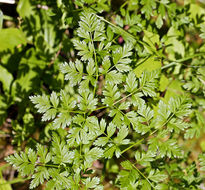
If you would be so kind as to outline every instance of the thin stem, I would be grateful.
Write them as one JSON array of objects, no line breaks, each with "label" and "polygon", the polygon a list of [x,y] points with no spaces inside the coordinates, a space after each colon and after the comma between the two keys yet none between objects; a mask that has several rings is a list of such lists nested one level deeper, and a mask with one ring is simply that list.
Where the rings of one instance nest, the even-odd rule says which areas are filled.
[{"label": "thin stem", "polygon": [[155,188],[147,177],[135,166],[132,162],[128,160],[134,169],[136,169],[138,173],[142,176],[143,176],[143,179],[144,177],[146,181],[150,184],[153,189],[155,189]]},{"label": "thin stem", "polygon": [[94,91],[93,94],[95,97],[96,86],[97,88],[97,83],[99,75],[98,71],[98,67],[96,55],[94,44],[91,33],[90,32],[90,36],[93,47],[94,53],[94,58],[96,70],[96,83],[94,87]]},{"label": "thin stem", "polygon": [[[97,15],[96,14],[97,18],[98,18],[112,26],[118,29],[123,33],[127,35],[126,36],[130,39],[130,41],[134,42],[132,41],[136,42],[135,36],[132,34],[131,34],[127,31],[126,31],[120,27],[115,25],[115,24],[112,23],[101,17]],[[143,45],[144,46],[145,46],[158,56],[161,57],[165,57],[164,55],[160,54],[155,50],[148,44],[140,40],[137,40],[137,42]]]},{"label": "thin stem", "polygon": [[[175,114],[174,112],[166,121],[167,122],[165,122],[157,129],[152,132],[149,136],[153,135],[154,134],[165,125],[170,121]],[[134,144],[130,146],[121,152],[121,154],[122,154],[130,149],[134,146],[139,144],[140,143],[146,139],[144,138],[141,139]]]},{"label": "thin stem", "polygon": [[169,122],[175,114],[176,113],[172,113],[172,115],[165,121],[167,122],[163,122],[165,123],[157,129],[154,130],[150,135],[150,136],[154,134],[161,128]]},{"label": "thin stem", "polygon": [[60,165],[47,164],[37,163],[36,167],[37,166],[51,167],[58,168],[59,166]]},{"label": "thin stem", "polygon": [[112,65],[114,66],[110,67],[108,71],[107,72],[107,73],[115,67],[117,65]]},{"label": "thin stem", "polygon": [[106,108],[110,107],[108,106],[102,106],[98,108],[96,108],[96,109],[91,111],[89,115],[94,111],[100,110]]},{"label": "thin stem", "polygon": [[[184,58],[176,60],[172,60],[166,59],[165,60],[170,62],[172,62],[167,65],[165,65],[161,68],[162,70],[173,66],[177,64],[178,63],[183,64],[184,66],[183,62],[184,62],[195,57],[201,56],[205,54],[205,52],[199,52],[201,53],[194,54]],[[202,67],[200,66],[189,66],[192,67]],[[184,65],[187,66],[188,66],[188,65]]]},{"label": "thin stem", "polygon": [[67,112],[72,113],[84,114],[85,112],[84,111],[80,111],[70,110],[61,109],[61,110],[58,111],[60,112],[64,112],[69,113]]},{"label": "thin stem", "polygon": [[[128,160],[121,154],[123,154],[122,151],[120,156],[124,158],[126,160],[130,162],[131,164],[138,172],[145,180],[147,180],[148,183],[154,188],[153,186],[147,177],[135,166],[134,165],[133,163],[132,163]],[[109,139],[114,145],[115,147],[116,145],[115,143],[112,138],[111,140],[111,137],[109,137],[108,136],[107,134],[103,132],[103,134],[107,137],[110,138]],[[136,144],[135,142],[134,147]],[[140,143],[139,141],[138,143]]]},{"label": "thin stem", "polygon": [[142,60],[138,63],[137,63],[136,67],[140,66],[142,64],[153,55],[150,54],[147,56]]},{"label": "thin stem", "polygon": [[136,40],[134,36],[123,29],[110,22],[103,18],[97,15],[96,14],[97,18],[98,18],[112,26],[118,29],[123,33],[125,33],[128,37],[129,35],[130,40],[135,42]]},{"label": "thin stem", "polygon": [[3,186],[9,184],[13,184],[23,182],[27,180],[31,179],[31,177],[26,177],[28,178],[17,178],[13,180],[5,182],[6,183],[1,183],[0,186]]},{"label": "thin stem", "polygon": [[[147,177],[133,164],[128,160],[131,164],[138,172],[150,185],[154,188],[153,186]],[[122,154],[134,146],[141,143],[144,139],[141,139],[141,140],[136,143],[135,143],[127,148],[128,149],[123,150],[120,155],[121,156],[126,160],[127,160]],[[110,138],[112,137],[108,137],[107,134],[106,134],[103,132],[104,135],[109,138],[110,141],[113,142],[114,146],[116,146],[115,141],[114,143],[113,139]],[[117,110],[121,112],[123,115],[127,117],[124,113],[115,106],[114,106]]]},{"label": "thin stem", "polygon": [[[153,49],[150,45],[145,42],[138,40],[136,41],[149,49],[159,57],[163,58],[168,61],[170,62],[174,62],[181,63],[188,60],[193,58],[196,57],[203,55],[204,55],[204,52],[201,52],[197,54],[194,54],[185,58],[184,58],[177,60],[171,60],[167,59],[167,57],[161,53],[160,53],[155,49]],[[126,31],[118,26],[97,15],[96,15],[98,18],[112,26],[118,29],[123,33],[127,35],[130,39],[131,40],[136,42],[135,36]],[[172,66],[176,64],[171,63],[167,65],[166,65],[161,68],[162,70],[164,69]],[[147,37],[149,41],[153,44],[151,40]]]},{"label": "thin stem", "polygon": [[122,151],[121,152],[122,155],[124,153],[133,147],[139,144],[145,140],[143,137],[142,139],[141,139],[127,148]]},{"label": "thin stem", "polygon": [[129,94],[115,102],[113,105],[114,105],[120,102],[125,99],[134,94],[142,88],[138,88],[138,89]]},{"label": "thin stem", "polygon": [[[117,101],[113,103],[113,106],[123,100],[127,98],[135,93],[141,89],[141,87],[139,88],[135,91],[122,98]],[[89,115],[94,111],[96,111],[102,109],[110,107],[108,106],[101,106],[103,107],[99,107],[91,111],[88,115]]]}]

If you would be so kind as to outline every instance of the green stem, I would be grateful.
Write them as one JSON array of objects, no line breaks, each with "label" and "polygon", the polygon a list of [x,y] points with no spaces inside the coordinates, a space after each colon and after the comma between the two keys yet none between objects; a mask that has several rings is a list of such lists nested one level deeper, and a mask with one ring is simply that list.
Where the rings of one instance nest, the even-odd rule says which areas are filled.
[{"label": "green stem", "polygon": [[39,166],[50,167],[58,168],[59,166],[60,165],[47,164],[43,164],[39,163],[35,166]]},{"label": "green stem", "polygon": [[[161,53],[160,53],[155,49],[153,49],[150,45],[145,42],[138,40],[137,41],[137,42],[141,44],[146,47],[154,53],[159,57],[163,58],[168,61],[171,62],[177,62],[174,64],[175,63],[171,63],[162,67],[162,70],[166,68],[170,67],[176,64],[177,63],[181,63],[185,61],[205,54],[205,52],[200,52],[200,53],[189,56],[188,57],[177,60],[170,60],[166,58],[166,56]],[[97,15],[96,15],[98,18],[112,26],[118,29],[123,33],[127,35],[130,39],[132,41],[136,41],[136,40],[134,36],[128,32],[118,26]],[[153,44],[151,40],[147,37],[149,41]]]},{"label": "green stem", "polygon": [[139,63],[137,63],[136,68],[142,64],[153,55],[150,54],[143,59],[144,60],[139,61]]},{"label": "green stem", "polygon": [[[172,113],[172,115],[165,121],[167,122],[165,122],[157,129],[152,132],[149,136],[153,135],[154,134],[165,125],[170,121],[175,114],[176,113]],[[137,145],[146,139],[144,138],[141,139],[132,145],[127,148],[120,153],[122,154],[130,149],[136,145]]]},{"label": "green stem", "polygon": [[136,90],[122,98],[117,101],[112,105],[114,105],[129,97],[134,94],[142,88],[140,88]]},{"label": "green stem", "polygon": [[97,18],[98,18],[103,21],[116,28],[122,32],[123,33],[127,35],[127,37],[129,37],[131,41],[135,41],[134,42],[136,41],[134,36],[123,29],[118,26],[117,26],[114,24],[108,21],[102,17],[101,17],[97,15],[96,14]]},{"label": "green stem", "polygon": [[91,33],[90,32],[90,36],[93,47],[94,53],[94,58],[96,70],[96,83],[94,87],[94,91],[93,94],[95,97],[95,93],[97,85],[99,75],[98,68],[97,60],[96,55],[94,44]]},{"label": "green stem", "polygon": [[23,182],[30,179],[32,177],[29,177],[25,178],[19,178],[9,181],[6,182],[1,184],[0,185],[1,186],[5,185],[18,183]]},{"label": "green stem", "polygon": [[[141,89],[141,87],[139,88],[135,91],[122,98],[117,101],[113,103],[113,106],[123,100],[134,94]],[[108,106],[101,106],[103,107],[99,107],[89,112],[91,113],[87,114],[89,115],[94,111],[96,111],[102,109],[110,107]]]},{"label": "green stem", "polygon": [[85,114],[85,112],[83,111],[79,111],[71,110],[59,109],[59,112],[64,112],[69,113],[67,112],[72,113]]},{"label": "green stem", "polygon": [[[135,36],[132,34],[131,34],[127,31],[126,31],[120,27],[115,25],[115,24],[112,23],[101,17],[97,15],[96,14],[97,18],[98,18],[107,23],[115,28],[116,28],[120,31],[126,35],[126,37],[128,37],[130,41],[135,42],[136,42]],[[144,46],[145,46],[158,56],[160,57],[164,57],[165,59],[165,56],[159,53],[148,44],[140,40],[137,40],[137,42],[143,45]]]},{"label": "green stem", "polygon": [[143,177],[150,185],[154,190],[155,188],[147,177],[135,166],[132,162],[128,160],[132,166],[132,167],[136,169],[141,176],[143,176]]},{"label": "green stem", "polygon": [[[170,62],[172,62],[167,65],[165,65],[161,68],[162,70],[173,66],[174,65],[178,64],[176,63],[181,63],[181,64],[186,61],[193,58],[200,56],[205,55],[205,52],[199,52],[201,53],[194,54],[184,58],[176,60],[172,60],[166,59],[165,60]],[[194,67],[193,65],[192,67]]]},{"label": "green stem", "polygon": [[141,139],[127,148],[122,151],[121,152],[122,155],[124,153],[133,147],[139,144],[145,140],[143,137],[142,139]]}]

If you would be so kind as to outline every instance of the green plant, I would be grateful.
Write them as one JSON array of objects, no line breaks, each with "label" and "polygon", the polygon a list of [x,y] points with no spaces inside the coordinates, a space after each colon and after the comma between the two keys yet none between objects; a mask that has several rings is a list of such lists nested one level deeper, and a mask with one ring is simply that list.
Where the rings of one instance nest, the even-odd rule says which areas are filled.
[{"label": "green plant", "polygon": [[[71,24],[65,22],[65,18],[63,17],[69,18],[69,14],[66,13],[64,4],[52,3],[48,12],[45,8],[51,5],[41,1],[20,0],[18,3],[17,10],[19,18],[19,23],[17,18],[4,15],[3,18],[5,24],[11,22],[17,28],[10,27],[0,29],[0,58],[0,72],[1,70],[0,79],[0,127],[7,119],[11,120],[12,130],[12,142],[18,146],[19,146],[24,142],[33,141],[33,136],[31,135],[46,125],[42,122],[38,122],[36,112],[30,105],[29,96],[35,93],[50,93],[50,91],[54,90],[59,92],[62,87],[63,89],[63,76],[59,71],[57,63],[66,59],[70,52],[71,44],[68,35],[64,33],[68,25],[72,28]],[[72,7],[71,5],[69,9],[71,11]],[[63,11],[65,15],[61,15]],[[61,23],[58,19],[62,19]]]},{"label": "green plant", "polygon": [[[22,175],[31,178],[30,189],[46,182],[46,189],[103,189],[103,183],[109,180],[113,187],[121,189],[140,189],[144,190],[155,189],[200,189],[204,179],[197,165],[200,161],[201,171],[203,171],[205,161],[204,154],[199,155],[199,160],[191,160],[190,150],[185,143],[190,139],[200,136],[205,123],[204,114],[205,105],[204,100],[204,44],[195,44],[185,38],[192,30],[203,38],[203,30],[204,12],[198,7],[201,11],[200,15],[189,12],[197,5],[188,3],[183,7],[177,7],[177,4],[167,1],[157,1],[143,0],[139,1],[130,0],[121,5],[119,14],[114,17],[116,25],[98,14],[103,10],[102,5],[93,1],[75,1],[76,5],[83,7],[87,2],[89,7],[84,9],[80,14],[79,26],[74,32],[72,40],[75,55],[68,62],[59,63],[59,69],[65,76],[65,87],[58,91],[52,90],[51,94],[35,95],[29,97],[39,113],[42,114],[42,121],[48,122],[46,137],[40,142],[31,147],[27,146],[25,150],[7,157],[6,161],[15,166]],[[161,30],[165,21],[170,28],[167,32]],[[141,12],[140,16],[136,14],[135,10]],[[120,37],[124,42],[116,41]],[[104,165],[101,169],[95,165]],[[129,26],[127,30],[125,26]]]}]

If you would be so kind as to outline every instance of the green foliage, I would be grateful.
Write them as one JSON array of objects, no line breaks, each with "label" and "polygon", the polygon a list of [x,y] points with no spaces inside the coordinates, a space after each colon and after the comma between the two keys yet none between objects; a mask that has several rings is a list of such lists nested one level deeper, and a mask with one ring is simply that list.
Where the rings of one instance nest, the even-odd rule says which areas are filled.
[{"label": "green foliage", "polygon": [[27,44],[26,43],[26,39],[23,33],[19,29],[15,28],[7,28],[9,29],[4,29],[0,30],[0,36],[1,34],[0,43],[2,44],[0,49],[0,53],[1,52],[8,49],[12,49],[19,45]]},{"label": "green foliage", "polygon": [[[92,189],[101,190],[106,182],[114,187],[125,190],[138,189],[146,190],[157,189],[200,189],[204,182],[204,176],[200,171],[204,171],[205,163],[204,154],[200,154],[198,159],[193,160],[190,154],[191,150],[186,143],[190,139],[201,136],[204,132],[205,118],[204,120],[205,106],[204,97],[205,93],[204,54],[205,48],[204,44],[191,41],[190,34],[193,30],[203,43],[205,12],[189,13],[193,9],[192,5],[201,10],[199,5],[186,1],[184,6],[167,0],[159,1],[153,0],[127,1],[114,11],[112,3],[106,0],[98,1],[93,0],[59,1],[53,3],[45,1],[40,2],[20,0],[16,9],[23,20],[19,29],[12,28],[0,30],[4,37],[9,35],[11,39],[6,45],[5,39],[0,37],[0,41],[3,45],[0,50],[5,53],[1,61],[1,74],[0,79],[3,91],[0,95],[0,102],[8,102],[8,106],[17,102],[23,111],[17,115],[17,119],[13,123],[13,129],[19,138],[14,139],[19,144],[28,140],[37,125],[40,131],[40,136],[35,142],[26,144],[25,149],[7,157],[6,161],[15,167],[22,176],[27,176],[31,179],[30,190],[44,184],[46,189]],[[19,56],[18,67],[13,68],[9,65],[13,62],[8,58],[10,54]],[[0,113],[3,117],[2,123],[6,117],[7,105],[1,104]],[[30,105],[26,110],[26,102],[29,98],[34,105],[35,109]],[[114,16],[106,14],[109,9]],[[12,30],[17,32],[10,36]],[[199,162],[201,169],[197,171]]]}]

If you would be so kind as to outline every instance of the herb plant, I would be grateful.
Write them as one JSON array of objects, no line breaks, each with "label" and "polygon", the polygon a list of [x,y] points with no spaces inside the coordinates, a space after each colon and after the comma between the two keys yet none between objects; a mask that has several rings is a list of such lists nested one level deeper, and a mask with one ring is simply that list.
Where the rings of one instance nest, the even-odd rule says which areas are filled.
[{"label": "herb plant", "polygon": [[[205,10],[198,5],[185,1],[183,7],[172,1],[143,0],[139,1],[134,0],[126,1],[121,5],[119,10],[111,12],[114,16],[114,21],[109,20],[109,15],[103,16],[104,11],[109,11],[110,1],[97,2],[75,0],[76,16],[79,17],[78,26],[73,26],[72,46],[69,60],[57,61],[54,64],[64,76],[63,84],[60,90],[53,89],[48,93],[30,95],[29,97],[35,108],[42,115],[41,120],[46,123],[46,131],[42,139],[32,145],[26,146],[25,150],[6,157],[6,161],[13,165],[22,176],[26,176],[31,179],[30,190],[46,183],[46,189],[94,189],[98,190],[103,189],[106,182],[110,184],[110,187],[126,190],[147,190],[156,189],[161,190],[174,189],[202,189],[203,185],[205,166],[205,154],[200,154],[195,160],[191,159],[191,151],[186,143],[192,139],[200,137],[204,130],[205,121],[204,112],[205,106],[204,97],[205,93],[204,44],[192,42],[189,35],[193,30],[203,43]],[[52,49],[48,44],[48,53],[41,56],[48,56],[56,51],[53,43]],[[65,3],[59,0],[67,18]],[[200,12],[195,14],[190,11],[197,7]],[[61,15],[61,20],[66,17]],[[70,20],[66,21],[71,25]]]}]

